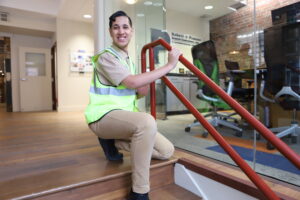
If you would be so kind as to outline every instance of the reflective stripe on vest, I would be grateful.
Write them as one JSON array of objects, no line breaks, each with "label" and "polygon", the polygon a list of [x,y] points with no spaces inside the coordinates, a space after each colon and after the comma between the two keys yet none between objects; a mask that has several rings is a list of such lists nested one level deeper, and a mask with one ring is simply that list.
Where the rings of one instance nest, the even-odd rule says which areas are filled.
[{"label": "reflective stripe on vest", "polygon": [[129,89],[120,89],[109,87],[111,88],[101,88],[93,87],[94,86],[90,87],[90,92],[94,94],[103,95],[108,95],[121,96],[125,96],[136,95],[136,94],[135,90]]}]

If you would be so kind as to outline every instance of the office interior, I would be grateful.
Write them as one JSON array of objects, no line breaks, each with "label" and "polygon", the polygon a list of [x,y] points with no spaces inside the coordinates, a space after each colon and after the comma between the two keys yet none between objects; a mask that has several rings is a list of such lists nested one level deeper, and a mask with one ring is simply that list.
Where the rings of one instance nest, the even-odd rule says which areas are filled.
[{"label": "office interior", "polygon": [[[160,38],[165,40],[182,51],[184,57],[192,63],[196,60],[192,53],[192,47],[202,55],[207,54],[211,69],[207,68],[208,76],[212,75],[213,60],[217,71],[218,85],[225,90],[233,83],[233,91],[230,95],[269,129],[280,127],[295,128],[281,139],[298,154],[300,153],[299,121],[300,96],[300,2],[296,0],[234,0],[201,2],[197,1],[163,0],[136,0],[131,5],[122,0],[102,0],[103,4],[93,0],[77,1],[45,1],[41,5],[33,1],[15,1],[0,1],[0,98],[1,112],[66,112],[83,111],[88,103],[88,93],[92,70],[89,58],[97,52],[94,42],[98,39],[100,49],[110,44],[107,19],[114,10],[124,10],[132,17],[135,33],[130,45],[129,50],[139,70],[141,69],[141,49],[146,44]],[[230,126],[223,124],[216,125],[216,129],[245,159],[258,173],[300,186],[300,171],[290,163],[250,125],[238,115],[227,116],[235,112],[227,104],[221,106],[208,99],[199,90],[203,89],[197,77],[180,62],[167,76],[203,115],[216,111],[222,116],[216,116],[220,120],[228,122]],[[201,125],[188,126],[196,121],[194,117],[166,86],[160,79],[155,82],[156,88],[156,114],[159,131],[172,141],[175,146],[204,156],[235,165],[233,161],[222,151],[214,140]],[[155,68],[163,65],[167,59],[167,52],[161,47],[155,47]],[[150,97],[139,100],[140,111],[150,112]],[[212,42],[213,48],[208,49],[200,46],[207,47],[207,41]],[[216,95],[209,92],[209,96],[223,102]],[[83,18],[83,14],[90,14],[92,18]],[[101,14],[95,15],[95,10],[101,10]],[[206,61],[197,58],[204,66]],[[42,64],[34,65],[35,60]],[[96,22],[96,17],[103,19]],[[209,120],[214,116],[206,116]],[[31,7],[35,4],[36,8]]]}]

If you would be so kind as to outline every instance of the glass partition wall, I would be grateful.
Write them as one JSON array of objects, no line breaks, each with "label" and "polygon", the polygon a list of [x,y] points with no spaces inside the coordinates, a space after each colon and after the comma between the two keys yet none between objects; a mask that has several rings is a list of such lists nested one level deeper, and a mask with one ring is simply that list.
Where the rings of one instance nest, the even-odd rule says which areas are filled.
[{"label": "glass partition wall", "polygon": [[[299,122],[299,91],[300,81],[299,77],[300,21],[300,6],[298,0],[281,1],[277,0],[242,0],[210,1],[208,5],[201,1],[188,7],[189,2],[166,0],[147,1],[143,0],[131,5],[124,6],[125,9],[129,10],[134,21],[135,35],[133,40],[137,67],[141,65],[140,54],[142,46],[161,37],[181,50],[186,58],[226,90],[233,82],[234,88],[231,96],[236,100],[268,128],[294,126],[294,132],[280,138],[299,155],[300,149],[299,128],[296,127]],[[244,120],[207,88],[182,65],[179,65],[167,76],[176,86],[215,127],[226,140],[254,170],[261,174],[276,178],[300,186],[300,172]],[[172,141],[176,147],[221,161],[235,165],[232,160],[197,121],[189,111],[170,92],[159,79],[156,84],[158,127],[159,131]],[[167,62],[166,51],[158,47],[155,51],[155,66],[159,67]],[[291,98],[287,94],[276,96],[283,86],[287,86],[293,92]],[[144,101],[140,101],[141,110],[149,112],[149,96]],[[205,98],[202,93],[216,99],[217,103]],[[275,132],[285,129],[270,129]]]},{"label": "glass partition wall", "polygon": [[[144,45],[151,42],[161,38],[168,40],[168,35],[165,31],[166,27],[165,18],[165,0],[156,0],[152,1],[142,0],[136,3],[134,8],[135,16],[134,14],[135,24],[135,39],[136,59],[137,65],[140,71],[141,69],[141,51]],[[157,115],[160,119],[165,117],[165,103],[164,86],[162,85],[160,80],[157,80],[155,86],[156,84],[156,107]],[[155,47],[154,59],[155,67],[158,68],[166,63],[166,50],[162,47]],[[138,102],[142,110],[145,106],[146,111],[150,112],[150,96],[148,95],[144,100],[146,100]],[[149,59],[147,54],[147,70],[149,70]]]},{"label": "glass partition wall", "polygon": [[[233,97],[268,128],[272,128],[280,126],[289,126],[291,122],[295,125],[300,119],[296,116],[299,103],[295,97],[285,99],[273,99],[286,82],[290,82],[292,90],[299,94],[299,30],[296,25],[300,15],[298,1],[271,1],[250,0],[246,1],[226,1],[229,3],[212,2],[212,10],[206,10],[202,7],[197,7],[204,12],[198,15],[198,29],[204,29],[206,21],[209,28],[209,35],[206,39],[205,32],[197,34],[194,30],[194,26],[186,27],[183,23],[187,21],[192,22],[193,13],[184,15],[176,10],[170,10],[167,3],[166,22],[167,33],[171,33],[171,45],[182,49],[184,56],[200,68],[198,60],[203,61],[202,66],[207,65],[212,67],[203,69],[212,78],[214,64],[213,60],[216,59],[218,67],[217,83],[222,87],[227,88],[230,82],[234,83]],[[227,106],[210,102],[198,94],[198,101],[206,104],[199,104],[197,108],[202,111],[204,116],[209,113],[217,110],[220,115],[208,116],[219,132],[248,163],[259,173],[279,179],[293,184],[300,185],[300,172],[285,158],[244,120],[238,115],[232,115],[233,119],[225,116],[234,112]],[[158,120],[159,130],[169,138],[177,147],[235,165],[233,161],[200,125],[192,126],[187,125],[194,123],[194,116],[180,111],[171,113],[167,112],[166,120]],[[270,63],[275,62],[280,56],[266,51],[276,49],[280,45],[284,48],[276,53],[288,52],[281,57],[289,56],[290,63],[287,71],[295,70],[289,74],[285,69],[280,72],[272,72],[272,66],[268,65],[266,58],[270,59]],[[300,153],[299,140],[295,135],[287,135],[281,139],[296,152]],[[174,38],[175,33],[186,38],[192,35],[202,41],[192,45],[182,39],[181,44]],[[280,22],[284,27],[284,32],[281,38],[275,38],[277,33],[269,33],[272,27],[277,27]],[[173,83],[184,93],[187,84],[174,79]],[[271,88],[272,84],[278,84],[278,88],[273,93]],[[215,15],[213,9],[219,9],[219,13],[224,13],[220,16]],[[206,52],[205,47],[212,51],[213,44],[215,53]],[[296,108],[285,108],[290,106],[289,99]],[[210,106],[209,112],[200,105]],[[176,14],[181,17],[186,20],[176,20]],[[284,26],[290,23],[292,28],[288,30]],[[284,44],[275,44],[281,40],[287,40]],[[197,97],[197,91],[189,94]],[[279,85],[276,81],[281,79],[283,83]],[[233,126],[220,122],[225,120]],[[271,83],[271,79],[275,79],[275,83]],[[175,27],[185,27],[180,30]],[[189,82],[190,87],[195,83]],[[273,130],[272,131],[282,131],[283,129]],[[178,22],[171,22],[172,18]],[[178,69],[179,76],[183,76]],[[196,88],[200,90],[200,83]],[[294,38],[289,40],[283,37]],[[299,134],[297,127],[295,133]],[[280,67],[286,67],[282,63]],[[165,96],[168,100],[168,92]],[[190,76],[188,70],[186,75]]]},{"label": "glass partition wall", "polygon": [[[296,116],[297,110],[299,108],[299,97],[284,95],[276,98],[280,90],[290,82],[293,91],[299,95],[299,29],[298,27],[300,12],[299,2],[294,0],[282,2],[283,1],[276,1],[248,0],[246,5],[229,14],[210,21],[210,30],[211,40],[215,41],[220,68],[224,70],[233,69],[240,69],[240,72],[237,71],[237,76],[242,78],[241,85],[235,84],[235,86],[243,88],[253,88],[253,98],[248,92],[243,94],[242,98],[233,96],[264,124],[274,132],[287,136],[280,138],[285,142],[294,150],[299,153],[300,150],[296,135],[299,134],[299,128],[296,128],[289,133],[283,133],[284,128],[274,129],[279,126],[288,128],[292,122],[295,127],[299,120]],[[233,144],[238,153],[245,159],[250,162],[253,167],[257,172],[299,185],[300,181],[299,176],[300,172],[276,150],[258,134],[242,120],[240,124],[244,133],[234,140],[240,140],[238,145]],[[247,146],[239,145],[247,141]]]}]

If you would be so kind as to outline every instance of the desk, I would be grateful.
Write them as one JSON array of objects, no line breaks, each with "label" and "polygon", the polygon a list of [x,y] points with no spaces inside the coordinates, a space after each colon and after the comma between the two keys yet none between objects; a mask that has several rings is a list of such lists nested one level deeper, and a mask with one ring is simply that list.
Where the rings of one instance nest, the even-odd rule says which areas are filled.
[{"label": "desk", "polygon": [[[257,100],[258,98],[258,107],[258,114],[261,121],[267,126],[275,127],[282,126],[289,126],[291,121],[292,111],[283,109],[281,106],[276,103],[271,103],[267,101],[263,100],[258,95]],[[230,73],[243,79],[253,80],[254,78],[254,69],[245,69],[243,70],[232,70],[229,72],[225,72],[225,75],[226,74]],[[265,73],[267,72],[267,68],[257,68],[256,73],[258,82],[256,87],[260,90],[260,86],[259,82],[261,82],[264,78]],[[300,117],[299,117],[295,120],[299,122],[300,122]]]},{"label": "desk", "polygon": [[[197,86],[198,85],[192,82],[198,82],[198,78],[196,76],[188,74],[179,74],[169,73],[168,72],[167,77],[176,87],[195,107],[199,109],[199,108],[204,107],[203,106],[200,100],[196,98],[197,90],[198,90]],[[182,102],[178,99],[168,87],[165,88],[166,100],[166,112],[167,114],[178,113],[187,113],[189,112]]]},{"label": "desk", "polygon": [[[233,70],[229,70],[225,72],[222,72],[222,77],[230,76],[230,73],[236,76],[238,76],[242,79],[254,79],[254,69],[250,68],[250,69]],[[256,69],[256,73],[258,76],[258,78],[260,74],[261,76],[263,72],[264,73],[267,70],[264,66],[264,68],[258,68]]]}]

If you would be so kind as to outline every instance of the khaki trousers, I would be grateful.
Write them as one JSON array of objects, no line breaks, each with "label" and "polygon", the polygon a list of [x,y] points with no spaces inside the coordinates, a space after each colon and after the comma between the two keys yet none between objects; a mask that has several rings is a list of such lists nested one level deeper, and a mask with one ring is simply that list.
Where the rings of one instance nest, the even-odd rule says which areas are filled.
[{"label": "khaki trousers", "polygon": [[173,155],[174,147],[172,143],[157,131],[157,125],[155,119],[149,114],[141,112],[133,112],[121,110],[114,110],[107,114],[100,120],[89,125],[90,129],[99,137],[105,139],[115,139],[115,144],[118,149],[129,151],[131,152],[132,172],[132,191],[139,193],[146,193],[150,191],[149,176],[150,164],[151,158],[162,159],[168,159]]}]

